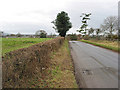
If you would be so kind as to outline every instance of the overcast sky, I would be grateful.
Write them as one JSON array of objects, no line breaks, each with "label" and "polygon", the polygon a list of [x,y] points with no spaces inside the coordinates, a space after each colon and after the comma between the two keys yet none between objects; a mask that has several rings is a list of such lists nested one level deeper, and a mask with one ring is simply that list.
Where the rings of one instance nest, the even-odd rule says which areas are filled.
[{"label": "overcast sky", "polygon": [[53,26],[54,25],[50,22],[52,21],[56,18],[57,14],[63,11],[67,12],[69,16],[73,26],[69,31],[68,33],[76,33],[76,30],[80,28],[81,22],[80,15],[83,13],[92,13],[91,18],[91,19],[88,23],[89,27],[98,28],[100,27],[100,24],[102,24],[105,18],[109,16],[118,16],[118,1],[120,0],[0,0],[0,30],[5,32],[6,33],[18,33],[18,32],[26,34],[33,34],[38,30],[45,30],[48,34],[52,33],[53,35],[55,32],[56,31],[52,28]]}]

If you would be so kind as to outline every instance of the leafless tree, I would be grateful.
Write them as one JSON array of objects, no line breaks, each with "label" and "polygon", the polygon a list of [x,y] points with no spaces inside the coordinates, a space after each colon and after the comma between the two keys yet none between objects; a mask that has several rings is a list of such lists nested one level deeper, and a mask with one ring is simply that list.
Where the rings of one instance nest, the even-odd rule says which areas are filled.
[{"label": "leafless tree", "polygon": [[99,29],[96,29],[96,32],[97,38],[102,31],[101,30],[101,29],[97,28]]},{"label": "leafless tree", "polygon": [[110,35],[112,36],[113,34],[113,32],[117,32],[118,28],[118,18],[115,16],[109,16],[111,17],[107,17],[104,21],[104,22],[101,26],[102,31],[104,31],[104,34],[106,32]]},{"label": "leafless tree", "polygon": [[91,27],[88,31],[88,35],[92,34],[93,36],[94,32],[94,29],[92,28]]}]

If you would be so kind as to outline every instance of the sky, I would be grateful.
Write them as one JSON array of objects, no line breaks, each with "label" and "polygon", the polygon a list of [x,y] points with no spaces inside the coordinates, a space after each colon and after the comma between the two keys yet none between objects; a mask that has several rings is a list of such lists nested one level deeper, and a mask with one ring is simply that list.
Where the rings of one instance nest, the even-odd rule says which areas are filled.
[{"label": "sky", "polygon": [[44,30],[49,34],[57,34],[53,28],[52,27],[54,26],[51,22],[56,19],[57,14],[63,11],[67,12],[69,17],[72,24],[72,28],[67,32],[67,34],[74,33],[79,33],[75,31],[78,30],[80,28],[81,24],[81,20],[80,15],[83,13],[92,13],[91,18],[88,23],[88,26],[94,28],[99,28],[102,23],[103,25],[103,22],[106,17],[113,16],[118,16],[118,1],[120,0],[0,0],[0,31],[2,31],[6,33],[10,33],[17,34],[18,32],[22,34],[36,34],[34,33],[38,30]]}]

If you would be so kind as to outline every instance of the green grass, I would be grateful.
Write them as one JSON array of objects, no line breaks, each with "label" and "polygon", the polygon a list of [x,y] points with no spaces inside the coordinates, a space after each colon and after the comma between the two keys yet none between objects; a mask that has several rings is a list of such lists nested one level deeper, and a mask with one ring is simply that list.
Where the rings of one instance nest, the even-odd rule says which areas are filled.
[{"label": "green grass", "polygon": [[49,40],[53,38],[2,38],[2,55],[4,55],[4,54],[14,50],[27,47],[37,43],[43,42]]},{"label": "green grass", "polygon": [[91,44],[102,47],[108,49],[115,51],[119,52],[117,51],[120,50],[120,48],[112,46],[113,45],[109,45],[109,43],[107,44],[102,44],[95,42],[87,40],[80,40],[80,41]]}]

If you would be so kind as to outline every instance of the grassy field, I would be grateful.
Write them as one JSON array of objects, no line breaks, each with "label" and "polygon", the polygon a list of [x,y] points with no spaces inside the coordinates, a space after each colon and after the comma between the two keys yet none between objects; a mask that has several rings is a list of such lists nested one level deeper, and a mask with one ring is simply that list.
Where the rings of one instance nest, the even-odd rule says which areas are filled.
[{"label": "grassy field", "polygon": [[119,52],[118,51],[118,48],[120,51],[120,48],[118,46],[118,42],[116,41],[113,42],[113,41],[99,40],[79,40],[83,42],[84,42],[98,46],[106,48],[111,50]]},{"label": "grassy field", "polygon": [[37,43],[43,42],[51,39],[52,38],[2,38],[2,55],[3,55],[8,52],[18,49],[27,47]]}]

